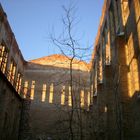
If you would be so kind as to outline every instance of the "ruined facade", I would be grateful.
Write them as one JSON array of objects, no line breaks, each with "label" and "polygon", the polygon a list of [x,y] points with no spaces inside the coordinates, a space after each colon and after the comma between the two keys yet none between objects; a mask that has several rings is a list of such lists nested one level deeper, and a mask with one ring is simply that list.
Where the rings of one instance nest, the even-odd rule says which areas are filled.
[{"label": "ruined facade", "polygon": [[24,72],[24,60],[20,51],[17,44],[16,40],[7,20],[6,14],[4,12],[1,6],[0,7],[0,139],[3,140],[18,140],[19,134],[19,130],[20,126],[22,109],[24,101],[22,98],[22,88],[21,86],[23,78],[22,79]]},{"label": "ruined facade", "polygon": [[93,122],[92,129],[92,135],[93,139],[97,139],[126,140],[136,140],[140,139],[140,107],[139,109],[140,101],[140,39],[140,21],[139,23],[140,15],[140,0],[106,0],[103,8],[102,15],[95,44],[94,51],[92,59],[91,76],[91,92],[93,99],[92,107],[91,109]]},{"label": "ruined facade", "polygon": [[[31,102],[30,113],[31,117],[30,121],[31,127],[31,132],[33,135],[33,139],[41,138],[48,139],[60,139],[65,140],[69,139],[70,132],[69,131],[70,115],[72,108],[72,100],[71,91],[73,89],[73,95],[74,103],[73,107],[74,119],[73,117],[74,137],[75,139],[79,139],[80,136],[79,131],[79,127],[78,123],[81,121],[82,125],[84,122],[85,116],[83,113],[84,110],[87,110],[90,102],[90,98],[89,87],[87,83],[89,83],[88,78],[89,80],[88,65],[82,61],[74,60],[73,65],[73,71],[72,75],[73,79],[73,86],[71,90],[70,84],[71,81],[70,76],[70,64],[69,66],[70,60],[66,56],[60,55],[53,55],[51,56],[43,57],[38,59],[32,60],[27,63],[25,67],[25,83],[28,94],[29,91]],[[83,135],[86,130],[84,127],[82,127]],[[80,115],[80,119],[78,118]]]},{"label": "ruined facade", "polygon": [[[29,61],[25,61],[20,50],[7,20],[7,17],[0,5],[0,140],[24,140],[28,139],[32,140],[39,139],[58,139],[65,140],[70,138],[69,128],[70,116],[72,109],[73,111],[74,116],[72,124],[73,128],[74,139],[91,140],[139,140],[140,138],[140,85],[140,21],[140,0],[105,0],[97,36],[95,41],[90,70],[89,73],[89,65],[83,61],[73,60],[72,78],[73,77],[72,83],[73,87],[70,86],[71,82],[70,67],[70,59],[62,55],[53,55]],[[75,95],[73,97],[74,103],[72,108],[72,102],[71,89]]]},{"label": "ruined facade", "polygon": [[[84,112],[86,112],[90,103],[90,95],[88,83],[89,83],[89,68],[88,64],[82,61],[77,60],[73,59],[72,70],[72,75],[70,75],[70,59],[62,55],[54,55],[45,57],[30,61],[29,62],[25,61],[20,50],[7,20],[7,17],[1,6],[0,9],[0,76],[0,98],[1,96],[0,103],[0,140],[17,140],[15,139],[23,140],[28,139],[32,140],[39,139],[69,139],[69,129],[70,115],[72,111],[74,115],[72,123],[73,129],[73,134],[75,139],[79,139],[81,133],[83,137],[86,133],[85,122],[86,116]],[[70,82],[72,79],[72,88]],[[72,76],[73,79],[69,78]],[[73,93],[73,96],[70,94]]]}]

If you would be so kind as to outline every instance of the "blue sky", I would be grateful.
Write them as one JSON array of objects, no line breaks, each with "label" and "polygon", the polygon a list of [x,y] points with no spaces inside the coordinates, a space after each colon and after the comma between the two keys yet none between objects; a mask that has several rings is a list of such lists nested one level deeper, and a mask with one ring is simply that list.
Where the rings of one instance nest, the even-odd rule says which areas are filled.
[{"label": "blue sky", "polygon": [[[11,27],[15,35],[17,42],[22,53],[25,59],[25,60],[29,60],[37,58],[44,56],[50,55],[55,53],[59,53],[59,52],[58,48],[54,47],[48,40],[48,34],[53,26],[56,33],[57,34],[61,33],[62,28],[61,27],[62,23],[61,18],[63,14],[62,7],[62,5],[68,6],[70,0],[0,0],[1,3],[6,13]],[[74,2],[77,8],[77,10],[76,14],[80,22],[76,25],[76,29],[78,34],[78,38],[80,38],[80,42],[81,46],[86,46],[93,45],[96,36],[99,23],[103,4],[104,0],[74,0]]]}]

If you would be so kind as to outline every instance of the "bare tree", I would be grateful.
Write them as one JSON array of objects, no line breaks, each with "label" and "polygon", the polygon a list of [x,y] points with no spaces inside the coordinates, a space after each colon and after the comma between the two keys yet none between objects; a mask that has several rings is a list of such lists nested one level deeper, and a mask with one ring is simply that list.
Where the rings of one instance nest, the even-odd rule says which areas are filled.
[{"label": "bare tree", "polygon": [[[71,109],[68,114],[69,114],[69,121],[68,119],[69,124],[70,140],[74,140],[74,132],[73,125],[75,122],[74,117],[74,113],[77,114],[79,130],[80,132],[80,140],[83,140],[83,128],[81,110],[80,103],[77,102],[76,98],[76,94],[74,88],[74,84],[78,82],[74,77],[73,74],[73,65],[75,65],[75,59],[79,59],[79,63],[87,56],[86,52],[88,51],[90,47],[81,47],[79,43],[79,39],[76,36],[76,27],[78,23],[78,20],[75,15],[77,10],[75,6],[72,4],[70,4],[67,9],[65,6],[62,6],[64,12],[64,16],[62,18],[63,29],[61,34],[57,37],[55,35],[55,31],[52,31],[49,36],[50,39],[54,45],[58,47],[63,55],[68,59],[69,67],[69,75],[70,79],[69,79],[71,99],[71,105],[72,103]],[[81,84],[79,80],[79,85]],[[84,86],[83,84],[82,86]]]}]

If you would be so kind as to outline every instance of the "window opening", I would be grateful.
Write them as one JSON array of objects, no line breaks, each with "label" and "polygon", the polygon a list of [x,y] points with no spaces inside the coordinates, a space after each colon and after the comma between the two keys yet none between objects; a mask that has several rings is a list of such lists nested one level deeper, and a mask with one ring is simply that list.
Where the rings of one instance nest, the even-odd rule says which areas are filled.
[{"label": "window opening", "polygon": [[34,95],[35,85],[35,81],[32,81],[31,86],[31,90],[30,99],[33,100],[34,99]]},{"label": "window opening", "polygon": [[65,86],[62,87],[61,96],[61,105],[64,105],[65,103]]},{"label": "window opening", "polygon": [[4,45],[0,45],[0,70],[4,73],[5,73],[7,64],[8,56],[8,51]]},{"label": "window opening", "polygon": [[42,100],[41,98],[42,102],[45,102],[46,98],[46,91],[47,85],[45,84],[43,84],[42,95]]},{"label": "window opening", "polygon": [[53,97],[54,91],[53,82],[50,86],[50,92],[49,99],[49,103],[53,103]]}]

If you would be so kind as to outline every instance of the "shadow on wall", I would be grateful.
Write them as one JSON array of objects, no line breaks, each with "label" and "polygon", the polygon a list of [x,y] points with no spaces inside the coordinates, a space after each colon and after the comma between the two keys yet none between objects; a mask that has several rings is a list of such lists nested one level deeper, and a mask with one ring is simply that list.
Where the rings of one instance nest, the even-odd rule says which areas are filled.
[{"label": "shadow on wall", "polygon": [[70,82],[70,69],[68,68],[59,67],[48,65],[49,66],[38,64],[36,64],[29,62],[26,67],[25,74],[25,78],[24,87],[23,92],[24,90],[24,98],[29,95],[32,102],[38,102],[61,105],[63,106],[67,106],[71,107],[72,106],[71,99],[71,91],[72,89],[74,94],[74,99],[77,103],[74,104],[78,104],[82,107],[88,107],[90,103],[90,95],[88,81],[89,76],[89,72],[88,71],[76,70],[72,70],[73,72],[73,77],[72,81],[73,85],[71,90]]}]

